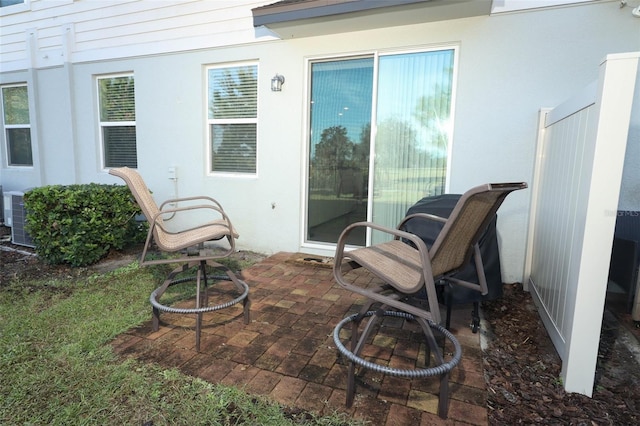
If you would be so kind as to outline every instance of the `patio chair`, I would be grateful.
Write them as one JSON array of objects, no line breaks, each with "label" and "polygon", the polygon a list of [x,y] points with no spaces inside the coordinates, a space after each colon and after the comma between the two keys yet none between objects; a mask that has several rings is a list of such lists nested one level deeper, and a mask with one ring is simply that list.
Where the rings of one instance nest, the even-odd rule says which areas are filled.
[{"label": "patio chair", "polygon": [[[150,299],[153,309],[152,327],[155,332],[159,329],[160,311],[181,314],[196,314],[196,350],[200,351],[200,338],[203,313],[223,309],[242,302],[244,309],[244,322],[249,324],[250,316],[249,288],[247,284],[241,280],[226,266],[214,261],[229,256],[235,251],[235,240],[238,236],[222,206],[213,198],[206,196],[198,196],[167,200],[158,207],[144,181],[138,172],[127,167],[109,169],[109,174],[119,177],[125,181],[149,224],[149,229],[140,260],[140,266],[163,264],[181,264],[170,273],[162,285],[152,292]],[[162,304],[159,300],[170,286],[189,281],[196,281],[196,293],[195,308],[176,308]],[[208,298],[208,280],[217,281],[224,280],[232,282],[237,289],[237,294],[224,296],[231,298],[227,302],[210,306]],[[165,217],[199,212],[210,219],[177,231],[169,228]],[[192,248],[200,246],[206,241],[226,240],[226,247],[221,251],[192,255]],[[163,258],[150,258],[148,251],[154,242],[160,251],[171,254],[179,254]],[[177,278],[181,274],[190,272],[197,267],[195,275]],[[209,276],[207,272],[208,267],[223,274]]]},{"label": "patio chair", "polygon": [[[358,222],[347,227],[340,236],[337,244],[334,267],[334,277],[339,284],[346,289],[366,297],[366,301],[360,312],[343,319],[334,329],[334,341],[339,350],[349,361],[346,403],[348,408],[352,405],[355,393],[355,365],[394,376],[411,378],[440,376],[438,415],[446,419],[448,408],[448,374],[461,360],[461,348],[456,338],[442,325],[435,283],[446,281],[454,274],[469,263],[472,255],[479,257],[478,240],[507,195],[513,191],[527,188],[526,183],[498,183],[479,186],[471,189],[461,196],[447,220],[423,212],[405,217],[396,230],[368,222]],[[417,321],[426,339],[426,368],[406,369],[393,368],[365,360],[360,354],[376,326],[386,315]],[[410,219],[437,220],[445,223],[432,246],[428,248],[420,237],[402,230],[403,224]],[[348,250],[345,245],[349,235],[353,230],[361,227],[370,228],[393,238],[389,241],[362,248]],[[453,344],[454,353],[450,360],[445,361],[432,330],[436,331]],[[462,285],[485,294],[487,290],[486,280],[475,283],[452,279],[452,285]],[[348,350],[341,342],[340,331],[347,323],[351,323],[351,346]],[[349,272],[359,268],[365,269],[378,280],[374,285],[365,285],[362,275]],[[360,323],[368,317],[368,321],[359,334]],[[429,366],[432,352],[435,365]]]}]

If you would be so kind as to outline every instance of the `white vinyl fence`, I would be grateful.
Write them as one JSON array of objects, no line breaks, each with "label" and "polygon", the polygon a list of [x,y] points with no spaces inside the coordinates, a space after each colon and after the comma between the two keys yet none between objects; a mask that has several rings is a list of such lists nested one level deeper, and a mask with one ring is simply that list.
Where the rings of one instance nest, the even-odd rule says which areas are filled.
[{"label": "white vinyl fence", "polygon": [[607,55],[600,67],[599,79],[569,100],[554,108],[541,111],[536,163],[532,185],[532,198],[524,281],[538,307],[545,326],[562,360],[562,378],[566,390],[592,396],[596,363],[622,172],[640,52]]}]

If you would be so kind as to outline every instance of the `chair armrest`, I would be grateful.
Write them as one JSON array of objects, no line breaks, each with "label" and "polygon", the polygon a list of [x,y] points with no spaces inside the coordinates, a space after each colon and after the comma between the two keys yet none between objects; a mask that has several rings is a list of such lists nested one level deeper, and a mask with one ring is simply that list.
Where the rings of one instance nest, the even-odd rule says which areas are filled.
[{"label": "chair armrest", "polygon": [[[162,221],[157,219],[166,214],[200,210],[211,210],[215,212],[220,216],[220,220],[225,223],[220,223],[221,226],[226,225],[231,235],[235,238],[238,238],[229,218],[224,211],[220,208],[218,203],[216,202],[216,205],[195,205],[165,209],[160,211],[150,220],[151,224],[151,228],[158,226],[168,233],[176,233],[168,230],[162,225]],[[183,232],[200,228],[210,225],[214,221],[206,221],[198,224],[198,225],[183,229],[178,232]],[[191,197],[178,200],[187,201],[198,199],[202,197]],[[171,201],[166,201],[163,206],[169,203]],[[206,197],[207,199],[215,201]]]},{"label": "chair armrest", "polygon": [[431,264],[428,249],[422,239],[418,236],[402,230],[387,227],[370,222],[356,222],[346,227],[341,234],[338,240],[334,262],[335,267],[343,261],[347,237],[353,230],[360,227],[371,228],[394,236],[395,240],[405,239],[410,241],[414,244],[414,248],[418,250],[423,271],[423,275],[425,279],[432,277],[431,272]]},{"label": "chair armrest", "polygon": [[[188,197],[176,198],[167,200],[162,203],[159,208],[160,212],[156,217],[169,213],[174,213],[192,210],[205,209],[210,209],[219,213],[223,219],[229,222],[229,220],[220,203],[212,197],[206,196],[190,196]],[[211,204],[199,204],[195,205],[193,204],[181,207],[166,208],[167,205],[172,204],[183,203],[193,201],[200,201],[203,200]]]},{"label": "chair armrest", "polygon": [[370,222],[356,222],[346,227],[342,232],[337,242],[336,255],[336,263],[338,263],[338,258],[342,259],[345,250],[347,237],[354,229],[362,227],[369,228],[377,230],[394,236],[394,239],[407,239],[411,241],[415,244],[419,251],[423,250],[428,253],[426,246],[420,237],[414,234],[398,229],[390,228]]},{"label": "chair armrest", "polygon": [[173,213],[188,211],[199,210],[203,210],[205,209],[214,211],[226,218],[226,214],[223,210],[216,206],[210,205],[193,205],[191,206],[177,207],[166,209],[160,211],[155,215],[154,219],[166,214]]},{"label": "chair armrest", "polygon": [[217,206],[221,210],[223,210],[221,204],[216,200],[210,197],[206,196],[192,196],[188,197],[185,197],[165,200],[160,206],[159,209],[162,210],[166,205],[171,204],[175,204],[179,202],[185,202],[197,200],[203,200],[210,201],[213,205]]},{"label": "chair armrest", "polygon": [[406,216],[399,224],[397,228],[399,229],[403,229],[404,225],[410,220],[415,218],[429,220],[441,223],[446,223],[447,219],[436,215],[424,213],[415,213]]}]

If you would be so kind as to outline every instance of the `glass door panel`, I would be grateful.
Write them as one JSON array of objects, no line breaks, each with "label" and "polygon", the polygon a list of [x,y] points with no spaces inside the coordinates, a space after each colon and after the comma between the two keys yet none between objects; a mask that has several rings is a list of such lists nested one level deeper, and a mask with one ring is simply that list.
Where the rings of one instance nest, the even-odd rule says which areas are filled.
[{"label": "glass door panel", "polygon": [[[369,163],[374,57],[311,63],[310,143],[308,163],[307,224],[306,241],[336,243],[341,232],[348,224],[367,219],[367,192],[369,177]],[[350,244],[364,245],[366,241],[365,232],[354,233]]]},{"label": "glass door panel", "polygon": [[[381,56],[379,60],[376,111],[376,137],[374,145],[375,154],[373,183],[372,222],[394,228],[405,216],[407,209],[423,197],[442,194],[445,189],[448,148],[450,138],[454,49]],[[372,235],[372,243],[384,241],[389,237],[376,231]]]}]

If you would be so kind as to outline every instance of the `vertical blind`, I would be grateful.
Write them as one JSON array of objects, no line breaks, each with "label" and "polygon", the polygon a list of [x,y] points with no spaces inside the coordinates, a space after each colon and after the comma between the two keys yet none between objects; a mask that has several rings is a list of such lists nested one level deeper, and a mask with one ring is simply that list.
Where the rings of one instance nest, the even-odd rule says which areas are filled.
[{"label": "vertical blind", "polygon": [[[368,184],[374,60],[373,56],[367,57],[316,62],[311,65],[310,140],[308,171],[307,241],[337,242],[342,227],[332,225],[336,221],[341,223],[366,220],[367,214],[366,191]],[[350,244],[365,245],[365,234],[356,232],[351,234]]]},{"label": "vertical blind", "polygon": [[[375,172],[373,185],[376,193],[372,205],[372,221],[386,226],[395,227],[405,215],[408,208],[423,197],[443,194],[445,188],[452,99],[452,83],[454,50],[445,50],[381,56],[379,60],[378,85],[378,94],[376,106]],[[373,233],[372,240],[376,242],[383,236]]]}]

